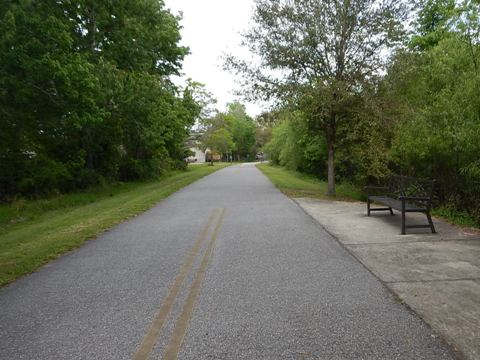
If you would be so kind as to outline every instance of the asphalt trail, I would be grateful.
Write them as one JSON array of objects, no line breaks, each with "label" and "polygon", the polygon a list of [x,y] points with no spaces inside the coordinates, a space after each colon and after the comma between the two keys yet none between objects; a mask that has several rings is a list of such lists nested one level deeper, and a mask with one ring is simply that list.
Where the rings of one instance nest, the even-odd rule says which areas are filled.
[{"label": "asphalt trail", "polygon": [[279,192],[251,163],[229,167],[206,177],[174,194],[149,211],[119,226],[37,271],[0,290],[0,359],[149,359],[305,359],[452,359],[453,355],[420,319],[396,301],[381,283],[292,201]]}]

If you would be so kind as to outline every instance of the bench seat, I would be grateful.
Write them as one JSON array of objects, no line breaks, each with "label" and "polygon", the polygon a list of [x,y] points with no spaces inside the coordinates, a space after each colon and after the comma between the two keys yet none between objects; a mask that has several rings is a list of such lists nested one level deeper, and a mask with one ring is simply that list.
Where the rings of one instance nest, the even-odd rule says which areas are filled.
[{"label": "bench seat", "polygon": [[[369,196],[369,199],[373,202],[388,206],[389,207],[399,211],[402,211],[402,201],[386,196]],[[405,211],[408,212],[425,212],[426,210],[415,205],[410,203],[406,202],[405,207]]]}]

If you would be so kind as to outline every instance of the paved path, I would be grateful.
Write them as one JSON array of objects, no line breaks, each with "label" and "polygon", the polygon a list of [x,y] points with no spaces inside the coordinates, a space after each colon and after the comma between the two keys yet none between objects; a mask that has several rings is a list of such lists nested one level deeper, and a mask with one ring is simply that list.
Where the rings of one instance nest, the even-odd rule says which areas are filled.
[{"label": "paved path", "polygon": [[142,359],[149,358],[214,359],[449,359],[453,356],[421,320],[396,301],[377,279],[350,255],[308,215],[293,202],[280,193],[253,165],[238,165],[217,172],[181,190],[146,213],[118,226],[97,239],[0,291],[0,359]]}]

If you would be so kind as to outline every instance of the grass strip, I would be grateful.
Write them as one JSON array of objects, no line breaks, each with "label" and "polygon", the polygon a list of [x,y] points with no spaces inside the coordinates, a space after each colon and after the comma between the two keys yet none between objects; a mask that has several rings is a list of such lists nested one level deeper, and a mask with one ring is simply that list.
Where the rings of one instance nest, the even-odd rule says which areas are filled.
[{"label": "grass strip", "polygon": [[317,178],[294,171],[289,170],[283,167],[271,165],[266,163],[257,164],[257,168],[261,170],[272,182],[277,188],[289,197],[306,197],[323,199],[349,201],[358,200],[363,200],[364,196],[360,190],[351,184],[345,183],[336,185],[336,197],[327,196],[327,183]]},{"label": "grass strip", "polygon": [[474,229],[479,230],[480,228],[480,223],[471,214],[464,210],[460,210],[452,206],[445,205],[432,209],[432,214],[435,216],[444,218],[448,222],[452,224]]},{"label": "grass strip", "polygon": [[64,253],[80,246],[87,240],[93,238],[117,224],[150,208],[158,202],[180,189],[205,176],[229,165],[217,163],[214,167],[202,164],[190,166],[187,171],[169,173],[156,181],[115,185],[109,188],[99,189],[61,196],[50,199],[35,201],[22,201],[21,207],[17,202],[9,205],[1,205],[0,210],[1,215],[0,222],[0,286],[4,286],[21,276],[33,271]]}]

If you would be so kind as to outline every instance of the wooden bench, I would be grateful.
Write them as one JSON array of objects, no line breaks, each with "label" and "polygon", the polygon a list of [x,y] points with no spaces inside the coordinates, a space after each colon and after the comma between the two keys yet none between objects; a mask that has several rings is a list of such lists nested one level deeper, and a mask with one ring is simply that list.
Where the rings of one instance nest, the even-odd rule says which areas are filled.
[{"label": "wooden bench", "polygon": [[[365,187],[367,198],[367,215],[370,216],[371,211],[389,211],[393,216],[393,209],[401,212],[402,219],[401,232],[402,235],[406,234],[406,228],[430,228],[432,233],[436,233],[430,213],[435,180],[425,180],[416,178],[397,175],[392,175],[389,180],[389,187],[369,186]],[[429,223],[425,225],[406,225],[405,213],[415,213],[414,212],[425,214]],[[371,208],[372,203],[383,205],[384,207]]]}]

